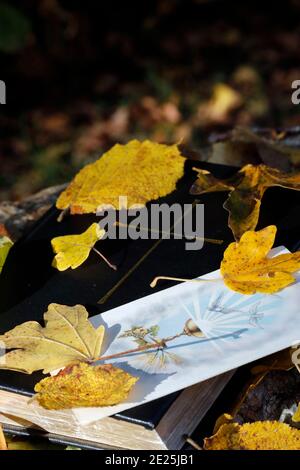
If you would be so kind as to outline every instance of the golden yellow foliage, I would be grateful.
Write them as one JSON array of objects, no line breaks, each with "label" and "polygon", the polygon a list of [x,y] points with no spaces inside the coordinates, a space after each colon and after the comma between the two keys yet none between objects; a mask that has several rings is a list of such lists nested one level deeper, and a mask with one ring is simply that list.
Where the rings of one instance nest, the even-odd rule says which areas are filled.
[{"label": "golden yellow foliage", "polygon": [[217,179],[209,171],[196,169],[198,173],[198,178],[191,189],[191,193],[197,195],[210,192],[229,191],[230,194],[223,207],[229,212],[229,217],[228,224],[232,231],[236,240],[239,240],[243,233],[250,230],[254,230],[257,226],[262,198],[265,192],[270,187],[277,186],[300,191],[300,172],[296,174],[289,174],[283,173],[276,169],[261,164],[256,166],[248,164],[232,177],[224,180]]},{"label": "golden yellow foliage", "polygon": [[0,236],[0,274],[2,270],[7,257],[10,250],[13,245],[13,242],[6,236]]},{"label": "golden yellow foliage", "polygon": [[213,433],[214,435],[219,430],[222,425],[231,423],[234,421],[234,417],[231,415],[227,413],[223,413],[225,414],[220,415],[217,419],[214,426]]},{"label": "golden yellow foliage", "polygon": [[45,408],[53,410],[80,407],[97,407],[115,405],[125,400],[138,378],[110,364],[97,366],[93,366],[85,363],[77,363],[71,365],[60,371],[58,375],[46,378],[40,381],[35,387],[39,404]]},{"label": "golden yellow foliage", "polygon": [[79,305],[72,307],[56,304],[50,304],[47,311],[44,315],[45,323],[45,327],[34,321],[29,321],[17,326],[0,337],[0,339],[10,351],[6,353],[2,360],[0,367],[2,369],[9,369],[31,374],[34,371],[43,369],[43,373],[48,373],[64,366],[78,360],[89,362],[96,359],[100,356],[105,330],[102,325],[96,330],[89,321],[87,311],[83,306]]},{"label": "golden yellow foliage", "polygon": [[69,268],[75,269],[85,262],[89,256],[90,252],[98,240],[104,237],[105,231],[101,229],[97,223],[93,223],[85,232],[79,235],[67,235],[54,238],[51,242],[53,250],[56,255],[53,261],[53,266],[57,268],[58,270],[63,271]]},{"label": "golden yellow foliage", "polygon": [[299,402],[298,407],[292,418],[292,421],[299,423],[300,421],[300,404]]},{"label": "golden yellow foliage", "polygon": [[212,124],[226,122],[228,118],[229,113],[233,110],[239,107],[243,102],[242,97],[238,92],[226,84],[224,83],[217,83],[213,88],[212,97],[208,101],[203,103],[198,107],[197,118],[197,122],[204,124]]},{"label": "golden yellow foliage", "polygon": [[267,256],[274,243],[277,230],[275,226],[269,226],[259,231],[248,231],[243,234],[239,242],[234,242],[229,245],[225,251],[220,270],[226,284],[230,289],[243,294],[253,294],[257,292],[266,293],[270,294],[276,292],[294,282],[295,278],[292,274],[300,269],[300,252],[279,255],[269,259]]},{"label": "golden yellow foliage", "polygon": [[102,206],[112,205],[115,209],[119,209],[119,196],[126,196],[128,207],[135,205],[144,205],[149,201],[165,196],[175,190],[177,181],[183,176],[185,159],[181,155],[176,145],[164,145],[148,141],[139,142],[135,139],[124,145],[115,145],[98,160],[94,163],[86,166],[77,174],[69,186],[59,197],[56,204],[57,208],[63,210],[70,208],[72,214],[94,213]]},{"label": "golden yellow foliage", "polygon": [[300,431],[289,426],[289,425],[275,421],[253,422],[242,425],[235,423],[223,424],[215,435],[209,438],[206,438],[204,448],[207,450],[300,450]]},{"label": "golden yellow foliage", "polygon": [[3,431],[1,424],[0,425],[0,451],[5,450],[7,450],[7,444]]}]

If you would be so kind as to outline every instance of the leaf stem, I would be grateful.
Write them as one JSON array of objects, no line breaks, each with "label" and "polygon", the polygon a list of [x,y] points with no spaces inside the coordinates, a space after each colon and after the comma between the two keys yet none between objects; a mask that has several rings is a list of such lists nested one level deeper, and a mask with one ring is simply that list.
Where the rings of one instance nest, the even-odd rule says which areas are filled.
[{"label": "leaf stem", "polygon": [[92,248],[94,252],[98,254],[105,262],[108,266],[114,270],[118,270],[117,269],[116,265],[112,264],[101,252],[94,247]]},{"label": "leaf stem", "polygon": [[165,346],[165,342],[163,339],[162,341],[156,342],[138,347],[133,349],[128,350],[118,353],[106,356],[102,356],[94,360],[93,362],[96,361],[109,360],[120,357],[130,354],[134,353],[148,350],[153,349],[157,349]]},{"label": "leaf stem", "polygon": [[58,222],[62,222],[65,216],[69,213],[70,209],[70,206],[68,206],[68,207],[62,210],[59,215],[57,219]]},{"label": "leaf stem", "polygon": [[[147,232],[154,233],[162,235],[175,236],[181,237],[187,239],[191,239],[200,240],[208,243],[217,244],[221,245],[224,241],[223,240],[207,238],[190,235],[185,235],[170,231],[170,232],[167,231],[154,229],[132,224],[130,224],[131,227],[136,228],[143,232]],[[129,224],[123,223],[117,221],[114,225],[121,227],[129,227]]]},{"label": "leaf stem", "polygon": [[150,285],[153,289],[157,285],[158,281],[163,280],[167,280],[183,282],[214,282],[219,280],[218,278],[214,279],[190,279],[173,277],[165,276],[158,276],[154,278],[150,284]]},{"label": "leaf stem", "polygon": [[100,361],[109,360],[121,357],[126,355],[144,351],[154,349],[165,348],[167,343],[176,339],[185,334],[186,333],[182,332],[181,333],[165,338],[162,339],[158,341],[154,341],[153,343],[144,345],[139,347],[121,352],[114,354],[106,356],[102,356],[94,360],[93,362]]}]

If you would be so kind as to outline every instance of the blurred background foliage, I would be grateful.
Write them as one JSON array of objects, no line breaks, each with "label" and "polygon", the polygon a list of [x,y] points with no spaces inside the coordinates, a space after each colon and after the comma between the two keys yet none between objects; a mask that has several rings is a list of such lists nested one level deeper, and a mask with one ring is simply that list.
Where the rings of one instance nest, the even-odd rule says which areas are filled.
[{"label": "blurred background foliage", "polygon": [[277,2],[218,0],[154,0],[141,2],[76,0],[0,0],[0,79],[7,83],[7,104],[0,107],[0,200],[20,198],[46,186],[66,181],[84,164],[94,159],[115,142],[125,142],[132,138],[148,138],[163,142],[183,141],[193,148],[201,148],[210,132],[224,131],[235,125],[273,127],[300,126],[299,108],[291,103],[291,82],[300,78],[299,48],[300,40],[300,2],[296,0]]}]

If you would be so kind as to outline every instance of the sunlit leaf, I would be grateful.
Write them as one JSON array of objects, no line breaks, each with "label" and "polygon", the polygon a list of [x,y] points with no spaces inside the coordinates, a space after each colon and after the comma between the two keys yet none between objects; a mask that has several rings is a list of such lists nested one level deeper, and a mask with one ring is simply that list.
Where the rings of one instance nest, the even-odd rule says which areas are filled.
[{"label": "sunlit leaf", "polygon": [[98,407],[115,405],[125,400],[138,378],[110,364],[94,366],[84,363],[76,363],[67,367],[54,376],[46,378],[39,382],[35,387],[37,394],[36,398],[41,406],[48,409],[60,409],[80,407]]},{"label": "sunlit leaf", "polygon": [[72,307],[56,304],[50,304],[47,311],[44,315],[45,323],[45,327],[34,321],[29,321],[17,326],[0,337],[0,341],[4,343],[9,350],[2,359],[0,369],[7,369],[16,370],[20,372],[31,373],[42,369],[45,374],[79,360],[88,362],[97,359],[100,355],[105,330],[102,325],[96,330],[89,321],[87,311],[83,306],[79,305]]},{"label": "sunlit leaf", "polygon": [[287,424],[275,421],[253,422],[242,425],[235,423],[223,424],[213,436],[205,439],[205,449],[208,450],[300,450],[300,431],[291,427]]},{"label": "sunlit leaf", "polygon": [[300,423],[300,404],[298,404],[298,407],[296,411],[292,417],[292,421],[298,423]]},{"label": "sunlit leaf", "polygon": [[0,274],[2,270],[7,257],[10,250],[13,245],[13,242],[6,236],[0,236]]},{"label": "sunlit leaf", "polygon": [[275,226],[269,226],[259,231],[249,231],[243,234],[239,242],[234,242],[229,245],[225,251],[220,270],[225,283],[230,289],[243,294],[253,294],[257,292],[266,293],[270,294],[278,291],[294,282],[295,278],[292,274],[300,269],[300,252],[284,254],[279,255],[272,258],[267,257],[269,252],[273,246],[277,229]]},{"label": "sunlit leaf", "polygon": [[144,206],[148,201],[165,196],[175,190],[177,181],[183,176],[185,159],[181,155],[176,145],[164,145],[148,141],[140,142],[135,139],[124,145],[115,145],[98,160],[94,163],[86,166],[79,172],[69,186],[60,196],[57,201],[57,208],[63,210],[70,209],[71,214],[96,213],[99,208],[110,205],[119,210],[119,196],[126,196],[128,208],[134,205]]},{"label": "sunlit leaf", "polygon": [[79,235],[69,235],[57,237],[51,241],[53,249],[56,255],[53,261],[53,266],[57,268],[58,270],[63,271],[69,268],[75,269],[85,262],[97,241],[104,237],[105,231],[101,229],[97,223],[93,223],[85,232]]}]

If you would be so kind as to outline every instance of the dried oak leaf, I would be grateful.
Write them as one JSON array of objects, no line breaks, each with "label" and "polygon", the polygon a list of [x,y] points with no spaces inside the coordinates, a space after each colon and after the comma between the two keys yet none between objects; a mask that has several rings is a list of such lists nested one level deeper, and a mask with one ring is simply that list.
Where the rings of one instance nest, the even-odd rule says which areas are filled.
[{"label": "dried oak leaf", "polygon": [[44,315],[45,327],[42,327],[38,322],[30,321],[17,326],[11,330],[0,336],[0,341],[4,343],[6,349],[11,350],[1,357],[1,361],[0,368],[14,370],[30,374],[35,371],[43,369],[43,373],[48,373],[64,366],[78,360],[89,362],[95,360],[100,356],[105,330],[103,326],[95,329],[89,321],[86,309],[82,305],[77,305],[72,307],[56,304],[50,304],[47,311]]},{"label": "dried oak leaf", "polygon": [[85,262],[89,256],[91,251],[98,240],[102,239],[106,231],[101,229],[97,223],[93,223],[85,232],[79,235],[67,235],[54,238],[51,242],[53,249],[56,255],[53,261],[53,266],[57,268],[59,271],[63,271],[69,268],[75,269]]},{"label": "dried oak leaf", "polygon": [[127,196],[127,207],[135,205],[144,205],[149,201],[165,196],[175,190],[177,181],[183,176],[185,159],[179,152],[177,145],[164,145],[148,141],[139,142],[135,139],[124,145],[115,145],[98,160],[94,163],[86,166],[77,174],[69,186],[59,197],[56,204],[57,208],[63,210],[70,209],[71,214],[96,213],[99,208],[110,205],[119,210],[119,196]]},{"label": "dried oak leaf", "polygon": [[300,191],[300,173],[293,174],[283,173],[276,169],[261,164],[257,165],[248,164],[230,178],[223,180],[215,178],[211,173],[205,170],[197,169],[198,174],[198,178],[191,188],[190,193],[196,195],[212,192],[229,191],[230,193],[228,198],[224,204],[224,208],[229,212],[228,224],[232,231],[236,240],[239,240],[243,233],[249,230],[254,230],[258,223],[261,201],[265,191],[270,187],[277,186]]},{"label": "dried oak leaf", "polygon": [[242,425],[235,423],[225,424],[221,426],[216,434],[209,438],[206,438],[204,445],[205,450],[300,450],[300,431],[289,426],[289,425],[275,421],[257,421],[259,422],[249,423]]},{"label": "dried oak leaf", "polygon": [[284,254],[269,258],[267,256],[274,243],[277,229],[275,226],[269,226],[259,231],[248,231],[243,234],[239,242],[234,242],[229,245],[225,251],[220,270],[225,283],[230,289],[243,294],[253,294],[257,292],[266,293],[270,294],[276,292],[294,282],[295,278],[292,274],[300,269],[300,252]]},{"label": "dried oak leaf", "polygon": [[36,398],[42,407],[53,410],[80,407],[98,407],[115,405],[125,400],[138,378],[133,376],[119,368],[115,367],[111,364],[95,366],[80,362],[72,364],[61,371],[55,376],[49,377],[42,380],[35,386]]},{"label": "dried oak leaf", "polygon": [[6,236],[0,236],[0,274],[2,270],[7,257],[10,250],[13,245],[13,242]]}]

